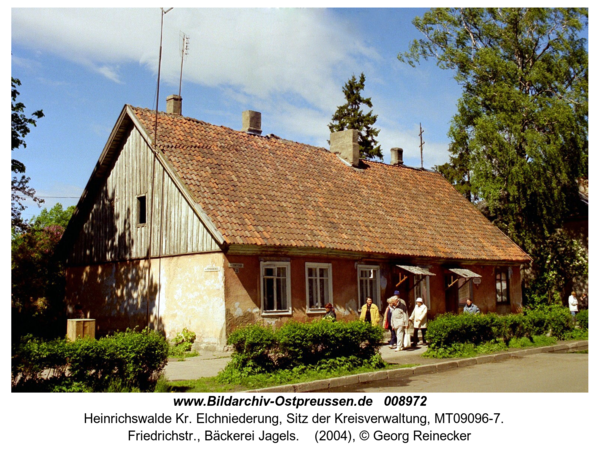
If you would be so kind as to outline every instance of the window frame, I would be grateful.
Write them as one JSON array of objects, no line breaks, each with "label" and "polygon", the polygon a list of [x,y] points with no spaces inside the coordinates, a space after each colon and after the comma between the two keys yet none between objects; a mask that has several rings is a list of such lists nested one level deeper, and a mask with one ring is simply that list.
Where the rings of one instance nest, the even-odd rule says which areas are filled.
[{"label": "window frame", "polygon": [[[291,283],[291,266],[290,262],[280,261],[260,261],[260,278],[261,316],[271,316],[292,315]],[[282,268],[280,267],[286,268],[286,278],[285,276],[286,286],[287,308],[282,310],[265,310],[265,269],[270,268]]]},{"label": "window frame", "polygon": [[314,279],[318,280],[321,277],[311,278],[309,276],[309,268],[318,269],[328,269],[327,285],[327,289],[329,298],[329,303],[333,304],[332,270],[332,263],[325,263],[305,262],[305,277],[306,299],[306,307],[307,313],[322,313],[326,312],[325,307],[326,303],[323,303],[323,307],[319,308],[310,306],[310,280]]},{"label": "window frame", "polygon": [[379,265],[373,265],[357,264],[358,304],[359,311],[366,302],[366,294],[361,294],[361,270],[371,270],[376,271],[377,275],[374,279],[375,279],[374,296],[373,302],[381,311],[381,295],[380,280],[381,270]]},{"label": "window frame", "polygon": [[[430,275],[413,275],[413,285],[414,283],[413,291],[414,304],[416,305],[416,301],[418,297],[424,298],[416,292],[418,287],[422,291],[421,287],[422,283],[426,285],[426,296],[423,302],[429,311],[431,309],[430,302]],[[423,278],[417,283],[415,283],[416,278]],[[421,267],[424,268],[426,267]]]},{"label": "window frame", "polygon": [[[136,195],[137,204],[136,202],[136,225],[139,227],[143,227],[147,225],[148,219],[148,198],[146,193]],[[144,222],[141,222],[142,206],[143,205]]]},{"label": "window frame", "polygon": [[[510,305],[510,273],[508,268],[504,267],[496,267],[495,272],[495,280],[494,280],[496,296],[496,304],[503,305]],[[504,282],[506,285],[506,301],[499,301],[498,282]],[[498,278],[499,275],[505,275],[505,279],[500,278],[500,281]]]}]

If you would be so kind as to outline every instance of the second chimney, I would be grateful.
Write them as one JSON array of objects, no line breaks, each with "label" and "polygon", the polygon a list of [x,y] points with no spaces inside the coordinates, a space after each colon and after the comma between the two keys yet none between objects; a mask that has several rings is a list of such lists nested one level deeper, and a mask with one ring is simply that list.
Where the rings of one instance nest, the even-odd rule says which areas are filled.
[{"label": "second chimney", "polygon": [[342,159],[354,167],[358,166],[360,157],[358,139],[358,131],[353,129],[336,132],[332,132],[330,136],[330,152],[331,152],[337,155]]},{"label": "second chimney", "polygon": [[170,114],[182,115],[182,97],[178,95],[171,95],[167,97],[167,107],[166,112]]},{"label": "second chimney", "polygon": [[261,128],[261,113],[255,111],[247,110],[242,112],[242,131],[245,132],[258,135],[261,135],[262,131]]},{"label": "second chimney", "polygon": [[403,149],[401,148],[391,148],[391,159],[390,164],[393,165],[403,165]]}]

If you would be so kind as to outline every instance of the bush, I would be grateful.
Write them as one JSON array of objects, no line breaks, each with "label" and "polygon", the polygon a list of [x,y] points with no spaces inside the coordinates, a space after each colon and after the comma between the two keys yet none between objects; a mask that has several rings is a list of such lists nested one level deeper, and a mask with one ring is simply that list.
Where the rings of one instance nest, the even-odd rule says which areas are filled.
[{"label": "bush", "polygon": [[231,361],[219,375],[220,380],[224,382],[236,382],[245,377],[273,372],[296,373],[311,370],[329,371],[335,369],[343,369],[348,370],[366,365],[376,368],[384,365],[377,348],[383,337],[383,330],[379,327],[375,327],[365,322],[327,322],[317,321],[310,323],[288,322],[278,330],[258,325],[252,325],[234,331],[229,337],[228,342],[234,349]]},{"label": "bush", "polygon": [[582,310],[577,313],[576,317],[576,321],[579,326],[582,330],[588,330],[588,310]]},{"label": "bush", "polygon": [[13,347],[11,377],[13,390],[42,392],[53,391],[69,392],[96,391],[152,391],[160,373],[167,363],[168,345],[162,334],[147,329],[141,332],[127,331],[97,340],[85,339],[69,342],[65,339],[46,342],[29,336]]},{"label": "bush", "polygon": [[171,341],[169,349],[169,356],[189,356],[189,353],[192,349],[193,344],[196,339],[196,334],[186,328],[185,328],[175,336]]},{"label": "bush", "polygon": [[[550,335],[560,340],[582,336],[573,334],[573,323],[568,309],[558,306],[546,306],[534,309],[526,309],[524,314],[514,314],[499,316],[495,314],[477,315],[465,315],[445,314],[438,317],[429,323],[426,340],[430,345],[427,356],[443,357],[452,356],[467,356],[483,343],[488,347],[497,348],[497,341],[501,341],[507,346],[518,343],[523,338],[531,342],[536,337]],[[582,329],[587,328],[587,311],[582,311],[581,320],[577,319]]]}]

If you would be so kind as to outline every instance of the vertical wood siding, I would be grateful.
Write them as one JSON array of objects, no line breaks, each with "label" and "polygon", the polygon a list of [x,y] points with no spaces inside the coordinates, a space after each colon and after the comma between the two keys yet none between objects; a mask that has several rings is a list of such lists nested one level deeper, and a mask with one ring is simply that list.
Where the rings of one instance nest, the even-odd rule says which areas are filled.
[{"label": "vertical wood siding", "polygon": [[[68,263],[76,265],[127,260],[147,257],[150,238],[152,236],[151,257],[164,256],[210,251],[220,251],[219,247],[181,193],[171,178],[164,170],[158,161],[153,165],[154,155],[137,130],[133,127],[101,191],[94,202],[93,208],[79,233]],[[146,194],[146,225],[138,225],[137,197]],[[152,172],[154,166],[154,188],[152,184]]]}]

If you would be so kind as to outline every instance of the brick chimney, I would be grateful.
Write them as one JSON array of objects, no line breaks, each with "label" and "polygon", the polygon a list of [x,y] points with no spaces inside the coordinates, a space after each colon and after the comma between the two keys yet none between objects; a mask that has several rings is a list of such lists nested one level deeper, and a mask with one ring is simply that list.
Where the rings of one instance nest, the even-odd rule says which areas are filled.
[{"label": "brick chimney", "polygon": [[261,113],[255,111],[247,110],[242,113],[242,131],[245,132],[258,135],[261,135],[262,132],[261,127]]},{"label": "brick chimney", "polygon": [[403,149],[401,148],[391,148],[391,165],[403,165]]},{"label": "brick chimney", "polygon": [[182,115],[182,97],[178,95],[171,95],[167,97],[167,103],[166,112],[170,114]]},{"label": "brick chimney", "polygon": [[332,152],[351,165],[357,167],[359,163],[359,156],[360,158],[358,139],[358,131],[353,129],[336,132],[332,132],[330,136],[330,152]]}]

